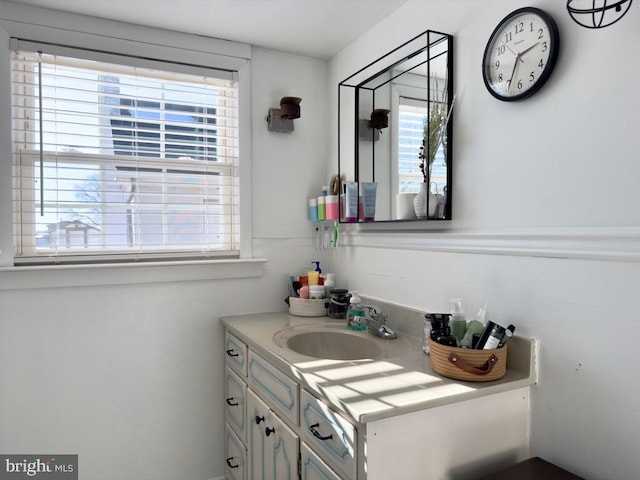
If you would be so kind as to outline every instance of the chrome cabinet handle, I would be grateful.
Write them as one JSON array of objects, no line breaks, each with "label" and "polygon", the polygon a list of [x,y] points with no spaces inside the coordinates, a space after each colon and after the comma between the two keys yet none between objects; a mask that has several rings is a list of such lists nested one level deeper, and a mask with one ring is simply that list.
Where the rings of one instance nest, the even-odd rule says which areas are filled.
[{"label": "chrome cabinet handle", "polygon": [[331,434],[327,436],[323,436],[316,430],[319,426],[319,422],[309,426],[309,429],[315,437],[323,441],[332,439],[332,434]]}]

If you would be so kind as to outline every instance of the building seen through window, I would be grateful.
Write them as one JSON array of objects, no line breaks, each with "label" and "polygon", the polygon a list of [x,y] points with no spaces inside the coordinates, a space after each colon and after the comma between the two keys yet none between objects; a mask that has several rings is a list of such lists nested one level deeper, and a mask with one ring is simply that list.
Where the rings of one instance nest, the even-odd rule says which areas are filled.
[{"label": "building seen through window", "polygon": [[138,251],[233,250],[237,241],[237,100],[237,88],[230,81],[204,81],[200,78],[85,61],[17,52],[14,62],[14,78],[24,79],[19,86],[26,108],[14,108],[14,117],[29,119],[27,128],[14,132],[14,153],[21,177],[20,210],[28,221],[20,226],[19,250],[23,252],[84,249],[115,252]]}]

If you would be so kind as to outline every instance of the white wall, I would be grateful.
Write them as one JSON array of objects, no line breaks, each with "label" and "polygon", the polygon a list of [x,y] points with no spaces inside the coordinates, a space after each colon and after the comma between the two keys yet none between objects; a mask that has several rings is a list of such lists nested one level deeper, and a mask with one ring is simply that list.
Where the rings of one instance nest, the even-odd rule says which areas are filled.
[{"label": "white wall", "polygon": [[[310,225],[306,219],[306,196],[322,186],[327,156],[326,62],[255,48],[252,52],[251,133],[252,160],[253,257],[268,259],[261,277],[206,280],[209,267],[162,269],[139,267],[143,274],[135,273],[138,283],[130,283],[131,269],[72,269],[56,274],[66,288],[51,288],[57,276],[34,272],[0,271],[0,451],[4,453],[79,453],[80,479],[164,479],[203,480],[224,476],[224,449],[223,332],[218,319],[224,315],[283,310],[288,272],[307,269],[316,255],[311,246]],[[268,133],[265,118],[269,107],[278,107],[281,96],[302,96],[302,115],[291,134]],[[0,122],[0,160],[11,163],[7,121]],[[87,19],[75,23],[77,30],[92,30],[99,22]],[[0,75],[7,75],[7,48],[2,47]],[[0,104],[8,105],[6,82],[2,82]],[[0,193],[2,199],[11,199],[4,177]],[[132,28],[123,24],[117,30],[126,35]]]},{"label": "white wall", "polygon": [[[443,311],[451,297],[464,297],[472,314],[485,300],[494,321],[516,324],[518,333],[540,339],[540,381],[533,389],[532,452],[591,480],[625,480],[640,477],[640,408],[637,401],[640,385],[635,378],[635,355],[639,334],[637,287],[640,281],[640,201],[638,152],[640,148],[640,83],[633,80],[640,75],[640,8],[636,4],[621,22],[601,30],[589,30],[575,24],[566,11],[566,1],[540,0],[532,2],[459,0],[413,0],[342,51],[329,64],[329,86],[333,86],[360,67],[429,27],[455,35],[455,60],[454,221],[425,228],[405,225],[400,233],[385,227],[342,226],[343,245],[335,260],[338,278],[348,278],[348,286],[369,295],[429,311]],[[481,70],[482,54],[491,31],[508,12],[529,4],[543,8],[556,18],[563,41],[555,73],[539,93],[524,102],[504,103],[493,99],[483,85]],[[338,151],[332,131],[331,152]]]},{"label": "white wall", "polygon": [[[544,89],[526,102],[510,105],[497,102],[484,90],[479,66],[487,36],[506,13],[525,4],[517,1],[415,0],[333,58],[327,77],[325,63],[255,48],[252,53],[253,255],[268,259],[262,278],[182,281],[43,289],[37,274],[31,275],[33,287],[12,288],[8,272],[0,275],[0,451],[10,453],[39,452],[80,453],[81,479],[206,479],[224,475],[221,315],[284,309],[284,274],[306,268],[317,252],[312,249],[305,203],[336,169],[335,96],[338,81],[396,45],[431,26],[456,35],[455,195],[454,220],[436,230],[410,227],[401,233],[377,229],[342,226],[340,250],[320,256],[326,271],[337,271],[338,285],[423,310],[444,310],[450,297],[462,296],[471,311],[487,300],[493,319],[514,322],[521,334],[540,338],[540,381],[533,391],[533,452],[592,480],[640,479],[640,410],[636,402],[640,389],[631,366],[640,332],[635,286],[640,282],[638,163],[640,83],[640,62],[635,51],[640,35],[638,5],[616,26],[593,32],[573,24],[560,0],[534,1],[557,17],[564,43],[556,71]],[[264,118],[284,94],[302,96],[302,114],[292,135],[267,133]],[[66,273],[65,278],[78,284],[118,274],[99,271]],[[0,134],[0,161],[10,161],[5,131]],[[521,143],[528,147],[514,154]]]}]

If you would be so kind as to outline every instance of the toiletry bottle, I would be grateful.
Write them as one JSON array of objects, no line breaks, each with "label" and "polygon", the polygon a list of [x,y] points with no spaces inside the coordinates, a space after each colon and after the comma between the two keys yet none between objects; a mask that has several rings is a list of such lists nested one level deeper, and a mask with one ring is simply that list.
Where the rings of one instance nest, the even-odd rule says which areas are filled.
[{"label": "toiletry bottle", "polygon": [[324,286],[320,285],[312,285],[308,287],[309,289],[309,298],[312,299],[321,299],[325,298],[325,291]]},{"label": "toiletry bottle", "polygon": [[331,290],[334,288],[335,284],[335,275],[332,273],[326,273],[324,281],[325,293],[325,298],[330,298],[331,296]]},{"label": "toiletry bottle", "polygon": [[464,312],[463,302],[462,299],[456,298],[450,299],[450,313],[451,315],[449,325],[452,333],[456,338],[459,344],[467,331],[467,324]]},{"label": "toiletry bottle", "polygon": [[505,329],[505,333],[503,337],[498,346],[498,348],[502,348],[507,341],[512,338],[515,330],[515,325],[511,324]]},{"label": "toiletry bottle", "polygon": [[457,347],[458,345],[456,338],[451,333],[450,327],[448,325],[444,327],[441,333],[436,339],[435,341],[438,343],[446,346]]},{"label": "toiletry bottle", "polygon": [[476,349],[496,349],[505,334],[505,328],[494,322],[488,321],[482,334],[475,348]]},{"label": "toiletry bottle", "polygon": [[347,313],[349,306],[349,302],[350,296],[347,289],[342,289],[333,287],[330,292],[330,297],[328,313],[329,318],[338,319],[346,319]]},{"label": "toiletry bottle", "polygon": [[460,346],[463,348],[473,348],[473,335],[481,334],[484,330],[486,321],[486,305],[483,305],[479,310],[474,319],[468,323],[467,328],[465,334],[460,342]]},{"label": "toiletry bottle", "polygon": [[429,314],[426,314],[423,323],[422,347],[423,352],[428,355],[430,352],[428,340],[431,336],[432,326],[431,322],[429,318]]},{"label": "toiletry bottle", "polygon": [[354,323],[354,317],[365,317],[365,312],[361,305],[361,300],[358,294],[355,290],[351,295],[349,306],[347,313],[347,327],[353,330],[364,330],[367,326],[364,324],[358,324]]},{"label": "toiletry bottle", "polygon": [[425,318],[429,323],[429,333],[430,337],[434,342],[441,335],[443,330],[446,325],[446,318],[448,314],[430,313],[425,314]]},{"label": "toiletry bottle", "polygon": [[423,342],[422,349],[425,354],[429,354],[430,350],[428,340],[429,339],[435,342],[440,335],[441,335],[444,328],[445,322],[444,318],[446,314],[432,313],[427,313],[424,315],[423,334]]},{"label": "toiletry bottle", "polygon": [[[449,323],[451,315],[449,314],[436,313],[432,314],[428,313],[424,316],[430,327],[429,334],[432,341],[449,346],[457,347],[457,340],[451,333]],[[428,354],[428,345],[427,346],[427,350],[423,349]]]},{"label": "toiletry bottle", "polygon": [[318,285],[319,281],[319,275],[317,271],[308,271],[307,274],[307,281],[309,286],[314,285]]}]

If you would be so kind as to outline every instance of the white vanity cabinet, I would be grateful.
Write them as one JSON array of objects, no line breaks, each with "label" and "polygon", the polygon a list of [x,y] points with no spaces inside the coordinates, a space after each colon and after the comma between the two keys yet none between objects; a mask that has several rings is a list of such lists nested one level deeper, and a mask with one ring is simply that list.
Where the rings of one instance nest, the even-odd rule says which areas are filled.
[{"label": "white vanity cabinet", "polygon": [[[444,380],[423,367],[424,354],[419,348],[406,354],[417,361],[408,367],[400,361],[360,362],[310,361],[306,359],[288,360],[282,350],[271,351],[272,336],[290,319],[274,314],[226,319],[226,364],[227,478],[231,480],[354,480],[475,479],[500,467],[529,458],[530,418],[530,387],[535,381],[526,368],[515,368],[511,373],[512,380],[485,385]],[[531,345],[525,343],[523,355],[509,351],[515,362],[530,357]]]}]

